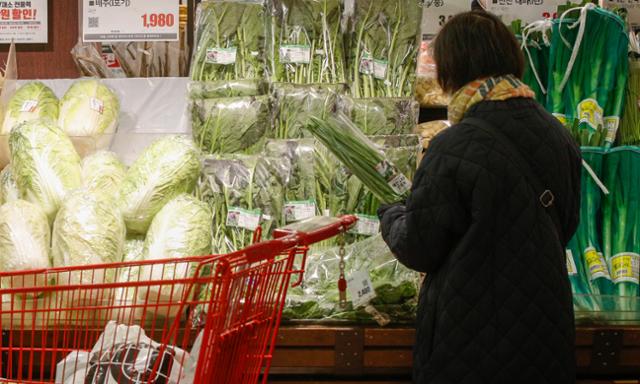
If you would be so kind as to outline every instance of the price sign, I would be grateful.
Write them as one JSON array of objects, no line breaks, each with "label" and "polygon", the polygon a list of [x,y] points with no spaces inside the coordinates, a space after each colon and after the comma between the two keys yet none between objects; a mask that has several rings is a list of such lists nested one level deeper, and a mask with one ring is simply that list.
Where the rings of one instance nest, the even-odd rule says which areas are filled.
[{"label": "price sign", "polygon": [[486,5],[486,10],[500,17],[502,21],[508,24],[517,19],[521,20],[526,24],[546,18],[557,18],[558,16],[556,12],[558,5],[566,4],[566,0],[487,0]]},{"label": "price sign", "polygon": [[88,42],[142,41],[175,41],[179,39],[179,0],[83,0],[82,16],[83,30],[83,41]]},{"label": "price sign", "polygon": [[347,291],[354,308],[356,308],[367,304],[376,297],[375,291],[369,273],[366,271],[355,271],[347,280]]},{"label": "price sign", "polygon": [[640,27],[640,2],[633,0],[601,0],[602,7],[610,10],[619,9],[625,9],[627,13],[626,20],[636,33]]},{"label": "price sign", "polygon": [[428,39],[437,33],[444,24],[456,14],[470,10],[470,2],[467,0],[425,0],[423,7],[422,27],[421,27],[423,39]]},{"label": "price sign", "polygon": [[30,1],[4,1],[0,2],[0,43],[24,43],[33,44],[48,43],[48,15],[47,0],[32,0]]}]

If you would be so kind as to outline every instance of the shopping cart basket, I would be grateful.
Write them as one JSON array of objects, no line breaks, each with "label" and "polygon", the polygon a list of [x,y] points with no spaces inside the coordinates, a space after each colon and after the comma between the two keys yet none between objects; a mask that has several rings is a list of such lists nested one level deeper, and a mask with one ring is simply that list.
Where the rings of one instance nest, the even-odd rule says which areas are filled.
[{"label": "shopping cart basket", "polygon": [[[338,219],[319,218],[299,226],[299,230],[281,230],[276,232],[276,239],[255,244],[244,249],[227,255],[135,262],[6,273],[0,271],[0,295],[3,299],[0,314],[2,337],[0,344],[0,383],[54,383],[57,377],[72,377],[64,383],[177,383],[191,381],[184,377],[191,375],[194,383],[218,383],[222,384],[257,383],[261,376],[266,381],[286,293],[293,274],[301,274],[296,284],[301,283],[304,261],[296,262],[296,255],[305,258],[309,245],[339,234],[354,224],[355,218],[349,216]],[[127,343],[115,346],[108,338],[105,328],[106,324],[115,324],[127,333]],[[90,352],[92,356],[83,367],[68,357]],[[149,342],[143,340],[140,330],[151,340],[157,342],[149,352]],[[200,346],[198,354],[188,353],[197,339]]]}]

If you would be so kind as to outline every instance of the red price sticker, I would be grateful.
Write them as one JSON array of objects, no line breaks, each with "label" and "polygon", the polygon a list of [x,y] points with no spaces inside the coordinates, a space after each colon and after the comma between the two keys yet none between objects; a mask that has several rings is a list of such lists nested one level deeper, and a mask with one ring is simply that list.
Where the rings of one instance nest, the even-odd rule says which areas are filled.
[{"label": "red price sticker", "polygon": [[173,27],[175,24],[175,16],[170,13],[156,13],[146,14],[146,13],[141,16],[142,20],[142,24],[144,28],[151,28],[160,27],[158,28]]}]

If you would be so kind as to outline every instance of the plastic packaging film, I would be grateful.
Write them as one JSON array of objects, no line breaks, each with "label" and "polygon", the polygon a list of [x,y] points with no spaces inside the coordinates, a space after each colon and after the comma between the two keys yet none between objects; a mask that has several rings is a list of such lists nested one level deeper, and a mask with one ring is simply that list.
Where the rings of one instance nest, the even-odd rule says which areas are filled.
[{"label": "plastic packaging film", "polygon": [[418,103],[412,98],[371,98],[359,99],[348,97],[341,97],[341,109],[346,115],[350,116],[354,123],[367,135],[392,135],[409,134],[414,132],[418,123],[419,109]]}]

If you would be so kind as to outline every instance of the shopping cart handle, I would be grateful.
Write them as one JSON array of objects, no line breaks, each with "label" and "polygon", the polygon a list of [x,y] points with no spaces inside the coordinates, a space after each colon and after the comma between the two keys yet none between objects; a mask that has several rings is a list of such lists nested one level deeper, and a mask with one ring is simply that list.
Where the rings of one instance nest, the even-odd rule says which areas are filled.
[{"label": "shopping cart handle", "polygon": [[299,240],[298,246],[302,246],[309,245],[326,240],[350,229],[357,221],[357,217],[352,215],[346,215],[338,218],[322,216],[315,217],[274,230],[273,235],[275,239],[279,239],[294,235],[298,236]]}]

